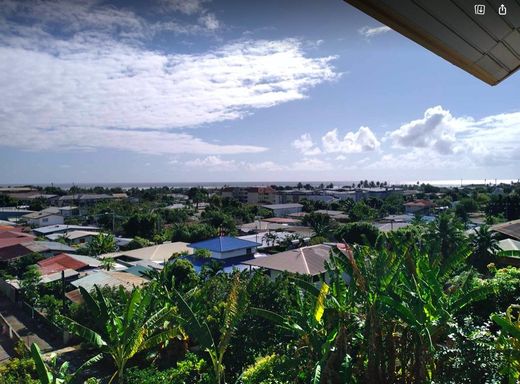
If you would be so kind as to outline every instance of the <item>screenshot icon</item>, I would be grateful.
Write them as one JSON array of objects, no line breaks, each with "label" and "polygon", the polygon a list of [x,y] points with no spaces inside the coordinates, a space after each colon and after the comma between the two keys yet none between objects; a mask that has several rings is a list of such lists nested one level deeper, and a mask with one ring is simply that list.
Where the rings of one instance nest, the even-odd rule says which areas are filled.
[{"label": "screenshot icon", "polygon": [[486,6],[483,4],[475,4],[474,9],[475,14],[478,15],[485,15]]}]

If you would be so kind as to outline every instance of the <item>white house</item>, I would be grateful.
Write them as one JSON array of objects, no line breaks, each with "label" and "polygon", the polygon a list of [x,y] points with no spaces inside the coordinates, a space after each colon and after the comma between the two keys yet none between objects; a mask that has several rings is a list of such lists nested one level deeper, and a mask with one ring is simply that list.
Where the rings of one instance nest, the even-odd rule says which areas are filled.
[{"label": "white house", "polygon": [[64,223],[64,218],[61,214],[59,209],[54,207],[50,207],[43,210],[37,212],[33,212],[22,216],[22,219],[26,221],[30,225],[35,227],[39,227],[51,225],[58,225]]}]

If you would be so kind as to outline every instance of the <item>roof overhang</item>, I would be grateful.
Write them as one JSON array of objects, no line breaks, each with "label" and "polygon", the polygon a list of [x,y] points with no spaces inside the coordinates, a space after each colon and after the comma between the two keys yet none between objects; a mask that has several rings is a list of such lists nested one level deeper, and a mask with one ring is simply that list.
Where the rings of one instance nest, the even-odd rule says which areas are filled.
[{"label": "roof overhang", "polygon": [[[344,0],[348,3],[407,37],[469,73],[491,85],[496,85],[520,68],[520,4],[513,1],[500,1],[492,0],[479,2],[487,6],[485,15],[476,15],[474,7],[478,2],[459,0],[445,0],[441,1],[423,0]],[[498,10],[502,2],[507,6],[507,15],[499,15]]]}]

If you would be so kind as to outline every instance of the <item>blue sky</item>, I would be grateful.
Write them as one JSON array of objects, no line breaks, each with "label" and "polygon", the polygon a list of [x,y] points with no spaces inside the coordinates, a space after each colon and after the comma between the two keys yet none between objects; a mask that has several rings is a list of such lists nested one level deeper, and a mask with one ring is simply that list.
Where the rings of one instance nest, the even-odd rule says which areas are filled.
[{"label": "blue sky", "polygon": [[0,107],[0,183],[267,181],[349,180],[365,179],[404,180],[518,178],[520,151],[520,75],[514,75],[499,85],[492,88],[339,0],[317,1],[207,1],[201,0],[95,1],[12,2],[0,0],[0,85],[2,92]]}]

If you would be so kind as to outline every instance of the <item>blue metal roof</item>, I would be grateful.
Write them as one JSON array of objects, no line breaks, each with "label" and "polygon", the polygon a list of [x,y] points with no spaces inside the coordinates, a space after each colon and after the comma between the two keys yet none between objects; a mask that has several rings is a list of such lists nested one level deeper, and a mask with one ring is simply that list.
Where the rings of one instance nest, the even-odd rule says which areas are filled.
[{"label": "blue metal roof", "polygon": [[248,248],[256,247],[262,245],[259,243],[228,236],[222,236],[215,238],[190,244],[188,246],[195,249],[207,249],[214,252],[226,252]]}]

